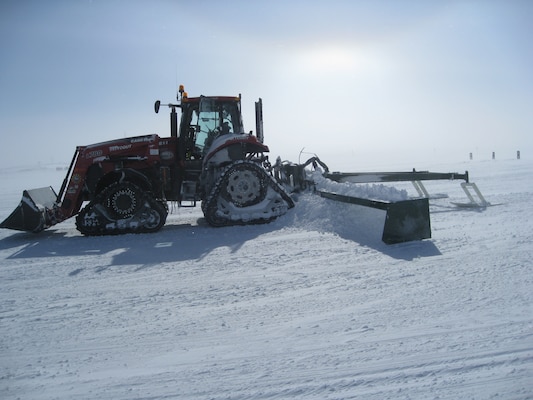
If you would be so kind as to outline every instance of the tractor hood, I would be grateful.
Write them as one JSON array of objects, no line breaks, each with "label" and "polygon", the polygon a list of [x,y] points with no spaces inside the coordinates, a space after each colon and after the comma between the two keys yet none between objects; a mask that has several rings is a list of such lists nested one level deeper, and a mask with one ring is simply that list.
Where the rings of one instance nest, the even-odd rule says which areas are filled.
[{"label": "tractor hood", "polygon": [[268,147],[260,142],[258,140],[255,136],[246,134],[225,134],[227,135],[222,135],[215,139],[209,149],[204,159],[204,164],[213,163],[218,164],[230,161],[235,161],[243,158],[250,153],[261,153],[270,151]]}]

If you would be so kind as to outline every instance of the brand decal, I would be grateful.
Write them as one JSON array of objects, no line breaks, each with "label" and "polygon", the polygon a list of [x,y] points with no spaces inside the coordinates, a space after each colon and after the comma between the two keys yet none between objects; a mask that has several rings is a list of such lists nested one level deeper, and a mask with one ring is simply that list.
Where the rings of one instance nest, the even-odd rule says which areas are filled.
[{"label": "brand decal", "polygon": [[92,150],[94,151],[89,151],[85,156],[87,159],[97,157],[102,155],[103,154],[103,150]]},{"label": "brand decal", "polygon": [[110,146],[109,149],[110,152],[116,151],[127,150],[131,148],[133,146],[130,144],[126,145],[120,145]]},{"label": "brand decal", "polygon": [[131,143],[149,142],[153,142],[154,140],[153,136],[144,136],[146,137],[133,138],[131,139]]},{"label": "brand decal", "polygon": [[80,185],[82,179],[80,174],[76,173],[74,173],[71,178],[70,184],[67,191],[68,194],[72,194],[76,193],[79,189]]}]

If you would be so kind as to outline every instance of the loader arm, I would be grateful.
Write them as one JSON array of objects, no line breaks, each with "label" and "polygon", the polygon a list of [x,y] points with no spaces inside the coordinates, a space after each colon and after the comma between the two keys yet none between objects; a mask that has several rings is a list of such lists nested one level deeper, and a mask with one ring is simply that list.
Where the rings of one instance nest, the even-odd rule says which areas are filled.
[{"label": "loader arm", "polygon": [[[78,212],[81,207],[82,202],[79,198],[78,201],[73,201],[74,199],[72,196],[66,197],[68,190],[72,191],[76,189],[75,185],[77,184],[72,179],[74,168],[77,163],[80,154],[84,148],[83,146],[78,146],[74,154],[70,164],[66,175],[63,181],[57,197],[56,203],[61,206],[66,219],[74,215]],[[79,194],[79,191],[76,191],[76,194]]]}]

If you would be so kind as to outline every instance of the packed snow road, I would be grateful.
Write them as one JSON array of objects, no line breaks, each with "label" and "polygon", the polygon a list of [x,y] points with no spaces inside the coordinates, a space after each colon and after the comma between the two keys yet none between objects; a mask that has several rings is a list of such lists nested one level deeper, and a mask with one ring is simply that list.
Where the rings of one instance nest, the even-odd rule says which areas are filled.
[{"label": "packed snow road", "polygon": [[[447,193],[449,198],[431,201],[432,240],[387,246],[380,241],[384,214],[377,210],[336,203],[311,195],[301,196],[293,210],[269,225],[212,229],[202,221],[200,209],[179,209],[170,215],[166,226],[158,233],[109,237],[82,237],[69,220],[37,235],[0,230],[0,395],[2,399],[460,399],[533,399],[533,271],[532,186],[533,162],[524,159],[430,166],[432,170],[467,170],[492,206],[485,209],[457,209],[451,202],[465,200],[458,182],[427,183],[430,193]],[[18,203],[23,189],[51,184],[57,189],[65,171],[43,168],[36,170],[0,170],[1,194],[0,219],[4,219]]]}]

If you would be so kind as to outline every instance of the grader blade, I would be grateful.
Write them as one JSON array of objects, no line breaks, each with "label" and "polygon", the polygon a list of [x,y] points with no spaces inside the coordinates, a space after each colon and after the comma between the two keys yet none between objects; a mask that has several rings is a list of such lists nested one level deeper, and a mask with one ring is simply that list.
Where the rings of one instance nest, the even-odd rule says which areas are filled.
[{"label": "grader blade", "polygon": [[427,198],[416,199],[393,202],[388,202],[343,195],[335,193],[323,191],[316,192],[322,197],[341,202],[359,205],[383,210],[387,212],[382,237],[382,241],[387,244],[393,244],[425,239],[431,238],[431,233],[429,207],[429,202]]},{"label": "grader blade", "polygon": [[4,228],[22,231],[35,232],[39,232],[54,224],[51,217],[58,197],[52,187],[37,188],[39,189],[24,190],[22,198],[20,203],[14,211],[0,224],[0,228]]},{"label": "grader blade", "polygon": [[415,199],[389,203],[386,216],[382,239],[386,244],[392,244],[431,238],[431,232],[429,208],[429,202],[427,198]]}]

